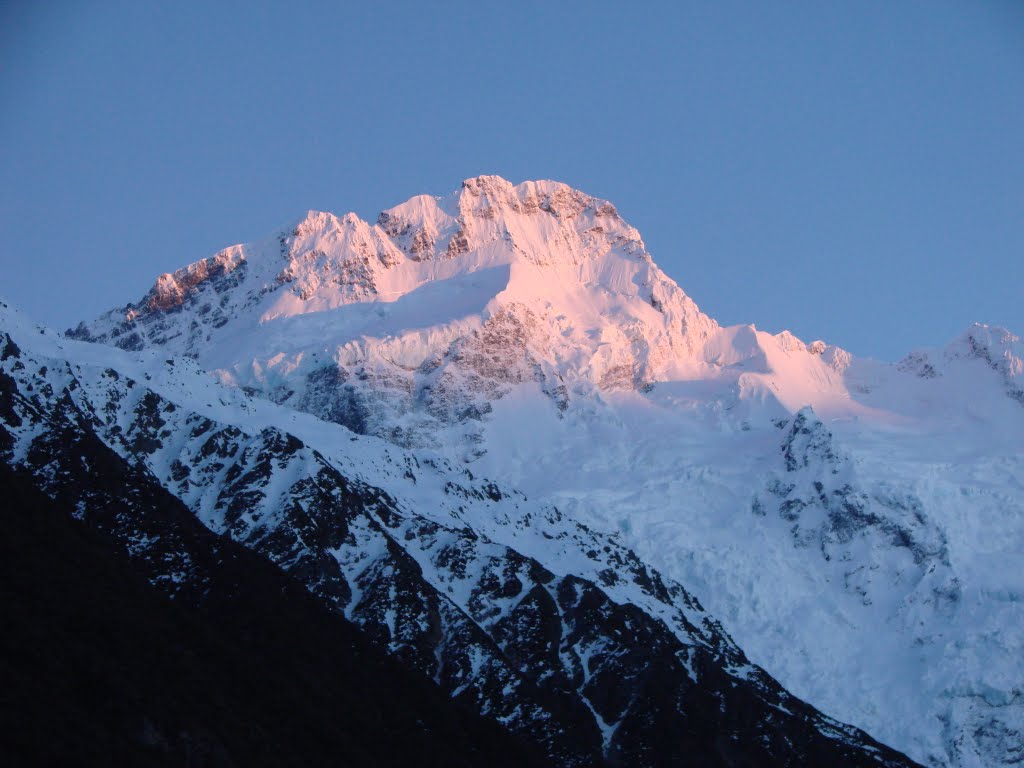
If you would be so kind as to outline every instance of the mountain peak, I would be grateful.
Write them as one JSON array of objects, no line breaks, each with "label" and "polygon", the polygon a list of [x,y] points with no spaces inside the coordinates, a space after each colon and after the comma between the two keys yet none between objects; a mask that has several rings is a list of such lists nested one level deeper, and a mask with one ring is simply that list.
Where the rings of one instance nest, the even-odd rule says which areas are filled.
[{"label": "mountain peak", "polygon": [[979,359],[999,374],[1009,395],[1024,405],[1024,345],[1019,337],[1004,327],[975,323],[945,348],[945,360],[970,359]]},{"label": "mountain peak", "polygon": [[990,325],[978,322],[974,322],[958,337],[956,341],[966,341],[973,339],[987,346],[995,345],[1003,347],[1009,347],[1020,343],[1020,337],[1004,327],[996,325]]},{"label": "mountain peak", "polygon": [[473,193],[483,193],[489,190],[512,190],[515,186],[510,182],[499,175],[479,175],[479,176],[467,178],[461,183],[461,188]]},{"label": "mountain peak", "polygon": [[[292,224],[284,228],[287,232],[306,229],[309,230],[321,230],[340,227],[342,220],[335,214],[329,212],[310,209],[297,219],[293,220]],[[354,216],[354,214],[346,214],[346,216]]]},{"label": "mountain peak", "polygon": [[[245,336],[260,377],[291,355],[304,376],[321,364],[313,349],[334,348],[336,363],[384,353],[399,377],[442,358],[469,377],[484,369],[501,379],[541,380],[553,393],[565,390],[563,375],[602,389],[641,388],[679,361],[694,357],[718,326],[650,259],[638,232],[622,219],[611,203],[549,179],[514,184],[498,176],[477,176],[447,196],[419,195],[381,213],[374,225],[351,213],[340,216],[311,209],[297,222],[256,243],[231,247],[214,256],[162,277],[141,301],[110,313],[74,332],[78,336],[133,349],[156,345],[193,355],[220,369]],[[507,358],[499,371],[487,362],[500,340]],[[481,353],[468,372],[462,371],[470,348]],[[432,386],[427,372],[409,386]],[[287,320],[289,338],[278,337],[275,329]],[[250,374],[230,373],[239,382]]]},{"label": "mountain peak", "polygon": [[975,358],[983,360],[994,367],[1003,367],[1009,375],[1018,375],[1022,373],[1020,360],[1024,357],[1024,347],[1019,336],[1003,327],[974,322],[944,348],[945,360],[968,359]]},{"label": "mountain peak", "polygon": [[595,198],[564,183],[550,180],[526,181],[516,185],[499,176],[485,175],[464,180],[459,189],[446,196],[438,197],[419,195],[381,213],[377,223],[393,236],[411,227],[437,231],[453,226],[466,227],[469,221],[483,219],[507,221],[509,217],[545,214],[569,221],[587,211],[598,217],[619,219],[617,209],[608,201]]},{"label": "mountain peak", "polygon": [[497,209],[526,215],[544,213],[560,218],[571,219],[590,209],[595,215],[619,217],[617,211],[608,201],[598,199],[564,183],[550,180],[525,181],[515,185],[501,177],[492,175],[476,177],[464,180],[460,189],[456,194],[458,210],[464,213],[472,213],[486,217],[494,216]]}]

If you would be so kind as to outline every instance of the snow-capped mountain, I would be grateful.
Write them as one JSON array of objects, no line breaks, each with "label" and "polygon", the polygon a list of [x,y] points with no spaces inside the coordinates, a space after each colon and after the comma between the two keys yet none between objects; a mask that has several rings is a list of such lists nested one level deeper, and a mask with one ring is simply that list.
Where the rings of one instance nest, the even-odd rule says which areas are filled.
[{"label": "snow-capped mountain", "polygon": [[[744,326],[721,328],[655,265],[638,234],[610,204],[554,182],[511,183],[481,176],[445,198],[420,196],[381,214],[375,224],[315,211],[257,244],[236,246],[160,279],[143,299],[76,328],[72,337],[191,362],[227,383],[282,407],[267,424],[316,423],[302,442],[397,498],[398,472],[379,474],[397,455],[416,478],[419,470],[466,489],[464,493],[409,492],[407,510],[449,509],[462,524],[558,573],[564,551],[548,545],[563,525],[612,538],[699,598],[752,659],[797,695],[929,765],[1000,765],[1021,760],[1024,737],[1024,457],[1024,345],[1009,331],[975,325],[944,349],[915,351],[895,365],[860,359],[837,347]],[[176,489],[166,475],[162,480],[212,526],[230,524],[208,510],[223,479]],[[384,442],[333,459],[324,420]],[[534,512],[528,521],[507,507],[514,490],[540,509],[558,510],[557,524]],[[469,481],[465,475],[492,478],[501,500]],[[575,575],[600,580],[600,568]]]},{"label": "snow-capped mountain", "polygon": [[[489,717],[538,746],[554,765],[683,765],[697,756],[709,764],[910,766],[910,761],[856,729],[832,720],[790,694],[752,663],[686,589],[643,564],[616,536],[594,531],[547,505],[439,460],[434,461],[220,385],[188,361],[67,340],[36,326],[0,302],[0,459],[54,499],[71,500],[72,517],[104,532],[138,562],[153,583],[178,600],[206,599],[233,541],[242,544],[303,583],[321,603],[363,628],[376,644],[433,681],[457,702]],[[181,509],[145,503],[158,491],[185,504]]]},{"label": "snow-capped mountain", "polygon": [[381,214],[372,227],[355,216],[310,212],[298,223],[258,244],[234,247],[159,280],[144,300],[76,330],[76,336],[135,350],[157,345],[171,352],[189,354],[230,383],[267,393],[273,400],[409,446],[473,444],[481,417],[498,398],[532,381],[558,409],[566,407],[572,392],[636,388],[664,377],[699,350],[718,327],[651,261],[637,232],[623,221],[612,205],[553,182],[529,182],[516,187],[494,176],[467,180],[460,191],[442,200],[421,196]]}]

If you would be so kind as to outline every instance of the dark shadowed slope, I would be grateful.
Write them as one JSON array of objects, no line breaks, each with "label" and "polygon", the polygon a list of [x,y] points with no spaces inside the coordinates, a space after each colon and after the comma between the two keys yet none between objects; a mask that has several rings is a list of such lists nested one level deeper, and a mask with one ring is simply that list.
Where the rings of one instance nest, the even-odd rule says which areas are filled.
[{"label": "dark shadowed slope", "polygon": [[[170,599],[148,583],[152,563],[128,558],[103,530],[71,519],[66,497],[55,501],[36,490],[31,479],[0,462],[4,534],[0,539],[0,591],[5,628],[0,637],[0,719],[6,732],[0,747],[6,765],[181,765],[204,766],[296,765],[389,766],[547,765],[500,727],[460,708],[427,680],[400,667],[365,640],[357,629],[319,604],[306,590],[259,556],[202,528],[179,502],[157,486],[146,484],[116,457],[94,444],[86,455],[103,473],[83,480],[109,484],[109,515],[141,513],[161,520],[169,535],[184,539],[207,577],[204,590]],[[122,481],[134,485],[133,500],[119,499],[114,491]]]}]

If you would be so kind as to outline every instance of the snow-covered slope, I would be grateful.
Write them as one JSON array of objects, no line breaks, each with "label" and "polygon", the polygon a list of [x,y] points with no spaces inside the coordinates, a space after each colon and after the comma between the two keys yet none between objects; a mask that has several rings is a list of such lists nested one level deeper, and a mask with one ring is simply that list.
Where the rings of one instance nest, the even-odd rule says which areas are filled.
[{"label": "snow-covered slope", "polygon": [[[645,565],[614,536],[596,532],[543,504],[439,460],[421,462],[415,454],[219,385],[191,362],[71,341],[39,328],[0,302],[0,461],[52,496],[77,500],[74,516],[108,532],[169,595],[203,595],[218,555],[197,545],[195,529],[143,504],[159,487],[177,497],[209,529],[258,553],[300,581],[323,603],[362,627],[377,644],[436,683],[453,698],[536,744],[554,765],[683,765],[697,759],[707,764],[909,766],[910,761],[860,731],[827,718],[789,694],[747,658],[689,592]],[[102,469],[121,460],[117,478]]]},{"label": "snow-covered slope", "polygon": [[[618,535],[642,557],[699,594],[755,661],[826,712],[869,730],[924,763],[961,766],[1014,764],[1024,741],[1024,572],[1018,555],[1024,550],[1024,346],[1008,331],[976,325],[944,349],[916,351],[895,366],[856,358],[840,348],[743,326],[720,328],[655,265],[638,235],[609,204],[554,182],[511,183],[481,176],[446,198],[420,196],[381,214],[376,224],[314,212],[260,243],[236,247],[160,279],[144,299],[75,329],[78,338],[190,357],[228,384],[413,451],[410,455],[445,472],[483,474],[596,530]],[[550,568],[541,536],[520,546]],[[473,525],[488,526],[486,509]]]}]

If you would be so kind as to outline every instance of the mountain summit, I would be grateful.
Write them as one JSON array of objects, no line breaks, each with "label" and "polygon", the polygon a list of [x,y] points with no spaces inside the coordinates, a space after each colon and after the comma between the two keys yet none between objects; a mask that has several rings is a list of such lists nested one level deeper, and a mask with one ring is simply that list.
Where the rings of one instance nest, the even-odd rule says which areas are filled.
[{"label": "mountain summit", "polygon": [[260,322],[318,312],[362,302],[394,303],[427,285],[494,269],[502,270],[506,287],[518,298],[540,297],[556,288],[567,290],[589,288],[641,299],[660,311],[677,310],[678,331],[690,331],[697,339],[717,327],[653,264],[637,231],[625,223],[611,204],[556,182],[525,182],[516,186],[494,175],[465,180],[459,190],[445,197],[418,196],[381,214],[372,226],[351,212],[341,217],[311,210],[297,222],[254,244],[234,246],[170,274],[161,275],[145,298],[79,329],[125,348],[172,343],[183,352],[195,353],[206,335],[177,333],[173,323],[158,319],[171,312],[195,309],[194,321],[210,335],[212,329],[247,320],[245,310],[254,310]]},{"label": "mountain summit", "polygon": [[[563,410],[572,390],[639,389],[696,359],[718,328],[653,262],[636,230],[625,223],[611,204],[555,182],[526,182],[515,186],[494,175],[466,180],[458,191],[444,198],[419,196],[382,213],[372,226],[351,213],[342,216],[310,211],[301,220],[258,243],[235,246],[160,278],[144,298],[76,329],[70,335],[134,350],[155,346],[194,357],[232,383],[261,390],[273,399],[409,445],[423,442],[439,428],[475,419],[513,385],[532,380]],[[386,425],[371,404],[383,389],[394,395]],[[331,414],[319,408],[328,399],[336,404]],[[405,416],[399,435],[391,422]]]}]

